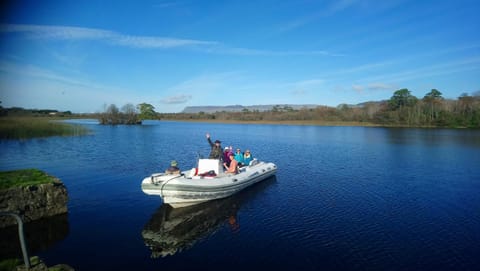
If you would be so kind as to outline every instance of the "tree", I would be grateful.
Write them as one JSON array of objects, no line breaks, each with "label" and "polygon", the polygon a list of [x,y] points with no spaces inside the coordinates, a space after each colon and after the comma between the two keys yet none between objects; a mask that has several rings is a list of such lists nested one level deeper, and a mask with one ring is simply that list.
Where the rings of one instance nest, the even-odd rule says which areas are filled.
[{"label": "tree", "polygon": [[424,96],[424,99],[443,99],[442,94],[441,92],[436,89],[432,89],[431,91]]},{"label": "tree", "polygon": [[410,94],[412,93],[407,89],[406,88],[395,91],[389,102],[389,104],[393,110],[397,109],[402,108],[406,106],[412,106],[416,104],[417,100],[418,99],[414,96]]},{"label": "tree", "polygon": [[138,121],[137,112],[133,104],[129,103],[122,107],[123,118],[123,122],[126,124],[136,124],[140,121]]},{"label": "tree", "polygon": [[430,121],[433,121],[438,118],[438,108],[441,103],[443,100],[442,93],[436,89],[432,89],[431,91],[424,96],[423,101],[428,107],[425,113],[426,113]]},{"label": "tree", "polygon": [[153,105],[145,103],[142,103],[137,105],[137,109],[140,111],[139,118],[140,120],[151,119],[155,119],[156,117],[156,112],[153,110],[155,109]]},{"label": "tree", "polygon": [[460,112],[460,114],[464,115],[468,115],[473,109],[474,101],[475,100],[473,96],[468,95],[468,93],[462,93],[458,100]]},{"label": "tree", "polygon": [[104,124],[119,124],[120,116],[120,112],[118,108],[115,104],[112,104],[108,106],[105,113],[106,117],[106,123]]}]

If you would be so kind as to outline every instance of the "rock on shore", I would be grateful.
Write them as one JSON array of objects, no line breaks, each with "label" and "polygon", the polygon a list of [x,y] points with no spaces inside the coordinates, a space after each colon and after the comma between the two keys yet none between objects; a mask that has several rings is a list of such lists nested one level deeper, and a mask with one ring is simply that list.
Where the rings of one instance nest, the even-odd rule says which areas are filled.
[{"label": "rock on shore", "polygon": [[[67,213],[67,207],[68,195],[65,185],[57,178],[51,183],[25,186],[23,187],[14,187],[0,190],[0,212],[11,212],[19,214],[23,218],[23,222],[27,223],[31,221],[60,214]],[[13,217],[7,216],[0,216],[0,228],[18,224]]]}]

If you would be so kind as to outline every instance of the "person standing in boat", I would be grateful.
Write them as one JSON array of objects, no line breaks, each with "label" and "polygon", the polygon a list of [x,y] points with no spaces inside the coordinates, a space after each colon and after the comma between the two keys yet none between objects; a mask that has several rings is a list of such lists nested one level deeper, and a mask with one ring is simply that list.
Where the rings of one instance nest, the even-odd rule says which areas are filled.
[{"label": "person standing in boat", "polygon": [[217,140],[215,140],[214,144],[211,140],[209,132],[208,134],[207,132],[206,137],[208,142],[211,147],[211,151],[209,155],[209,159],[217,159],[221,160],[222,158],[223,153],[221,145],[221,141]]}]

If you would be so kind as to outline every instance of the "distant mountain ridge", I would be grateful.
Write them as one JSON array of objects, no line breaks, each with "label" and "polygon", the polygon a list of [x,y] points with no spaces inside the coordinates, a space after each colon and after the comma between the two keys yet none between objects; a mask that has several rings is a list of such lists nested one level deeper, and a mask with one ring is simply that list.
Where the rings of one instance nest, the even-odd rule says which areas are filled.
[{"label": "distant mountain ridge", "polygon": [[306,108],[308,109],[315,108],[322,105],[312,104],[276,104],[272,105],[256,105],[246,106],[238,105],[216,106],[189,106],[185,107],[181,113],[198,113],[202,112],[207,113],[212,113],[225,111],[226,112],[240,112],[244,110],[254,111],[258,110],[259,111],[266,111],[271,110],[275,107],[284,108],[291,108],[295,110]]}]

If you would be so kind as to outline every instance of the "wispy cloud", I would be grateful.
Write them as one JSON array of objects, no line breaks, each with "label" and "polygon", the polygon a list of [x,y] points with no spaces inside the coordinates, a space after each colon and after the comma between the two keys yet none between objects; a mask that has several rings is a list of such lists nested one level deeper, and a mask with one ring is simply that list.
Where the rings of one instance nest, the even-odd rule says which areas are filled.
[{"label": "wispy cloud", "polygon": [[377,82],[378,83],[373,83],[369,84],[367,88],[370,90],[389,90],[395,87],[389,84]]},{"label": "wispy cloud", "polygon": [[365,88],[364,86],[356,84],[355,84],[353,85],[352,86],[353,90],[355,90],[357,92],[363,92]]},{"label": "wispy cloud", "polygon": [[312,9],[317,10],[305,16],[293,19],[283,24],[279,29],[280,32],[284,32],[291,31],[304,26],[312,23],[323,17],[330,16],[336,13],[346,9],[358,3],[360,0],[336,0],[329,4],[319,7],[312,6]]},{"label": "wispy cloud", "polygon": [[61,26],[31,25],[7,24],[2,24],[0,27],[0,32],[5,33],[20,33],[25,35],[29,38],[40,39],[69,40],[100,40],[115,45],[139,48],[169,48],[191,46],[212,46],[218,44],[216,41],[208,41],[162,37],[148,36],[141,36],[127,35],[112,31],[100,29],[79,27]]},{"label": "wispy cloud", "polygon": [[6,73],[13,74],[19,78],[28,77],[32,77],[50,81],[55,81],[60,82],[71,85],[86,86],[92,86],[82,81],[63,76],[50,70],[45,69],[32,65],[24,65],[13,62],[5,61],[0,59],[0,71]]},{"label": "wispy cloud", "polygon": [[332,14],[349,8],[353,6],[359,2],[362,2],[359,0],[336,0],[327,8],[327,12],[330,14]]},{"label": "wispy cloud", "polygon": [[282,51],[266,50],[256,49],[237,47],[230,47],[219,43],[214,46],[200,48],[200,50],[210,53],[231,55],[250,56],[270,56],[274,57],[293,56],[323,56],[342,57],[346,54],[337,53],[324,50],[316,50],[304,51],[294,50]]},{"label": "wispy cloud", "polygon": [[179,94],[181,95],[177,95],[163,98],[160,102],[164,104],[181,104],[186,103],[190,100],[192,99],[192,95]]},{"label": "wispy cloud", "polygon": [[418,78],[424,78],[428,77],[453,74],[475,70],[480,70],[480,57],[473,57],[439,64],[435,65],[431,65],[408,70],[400,71],[394,73],[382,74],[368,78],[369,81],[378,81],[383,82],[387,81],[394,82],[400,82]]},{"label": "wispy cloud", "polygon": [[[416,69],[401,70],[391,73],[387,73],[379,71],[376,75],[361,78],[360,83],[352,84],[351,88],[356,92],[361,93],[368,91],[392,90],[399,87],[399,85],[403,82],[420,78],[429,78],[437,76],[449,75],[480,70],[480,57],[472,57],[438,64],[415,68]],[[366,65],[351,69],[350,72],[368,70],[371,68],[381,67],[383,65],[370,64],[372,65]]]},{"label": "wispy cloud", "polygon": [[20,64],[8,61],[0,60],[0,72],[11,75],[19,81],[27,81],[33,79],[38,79],[44,82],[48,82],[61,84],[65,86],[86,89],[90,89],[94,91],[104,91],[114,93],[125,92],[129,91],[116,86],[110,86],[101,84],[87,80],[75,78],[71,77],[67,75],[63,75],[55,71],[43,68],[33,65]]},{"label": "wispy cloud", "polygon": [[396,87],[390,84],[378,82],[374,82],[376,83],[371,83],[366,85],[354,84],[352,85],[352,89],[357,92],[360,93],[361,93],[367,90],[369,91],[382,90],[390,90]]},{"label": "wispy cloud", "polygon": [[322,50],[302,51],[282,51],[262,50],[247,48],[235,47],[231,47],[216,41],[210,41],[152,36],[143,36],[129,35],[107,30],[91,28],[64,26],[30,25],[11,24],[0,24],[0,33],[13,33],[22,34],[27,38],[34,39],[79,41],[96,40],[117,46],[136,48],[166,49],[182,47],[190,47],[208,53],[250,56],[345,56],[342,54]]},{"label": "wispy cloud", "polygon": [[182,5],[182,3],[178,1],[167,1],[163,2],[160,2],[156,4],[153,5],[154,8],[169,8],[178,6]]}]

